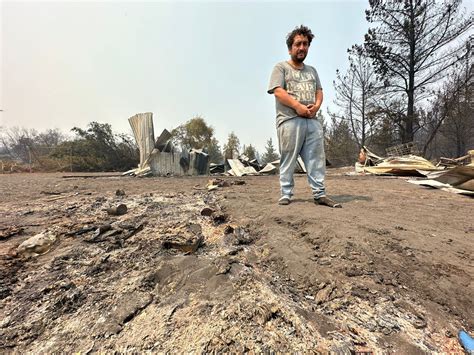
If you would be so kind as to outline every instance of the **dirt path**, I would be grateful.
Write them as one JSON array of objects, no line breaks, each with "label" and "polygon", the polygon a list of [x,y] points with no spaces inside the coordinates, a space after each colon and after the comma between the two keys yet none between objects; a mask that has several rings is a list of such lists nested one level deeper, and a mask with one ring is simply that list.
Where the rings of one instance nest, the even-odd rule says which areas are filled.
[{"label": "dirt path", "polygon": [[[297,176],[295,201],[288,206],[277,206],[278,181],[276,176],[235,178],[224,178],[229,184],[209,193],[206,188],[207,178],[128,178],[116,177],[63,179],[59,174],[20,174],[0,176],[0,317],[0,350],[37,352],[118,350],[189,351],[337,351],[344,353],[359,351],[411,353],[461,351],[455,335],[459,329],[474,330],[473,310],[474,240],[473,199],[413,185],[396,178],[345,176],[341,170],[330,170],[327,182],[329,194],[344,205],[342,210],[313,205],[304,176]],[[14,250],[25,239],[47,229],[59,237],[51,252],[27,259],[16,256]],[[126,203],[129,212],[122,216],[108,216],[105,209],[119,203]],[[194,243],[201,237],[203,242],[194,253],[173,246]],[[94,237],[96,226],[111,224],[111,231]],[[200,215],[206,206],[214,211],[211,216]],[[116,196],[116,189],[123,189],[126,196]],[[244,185],[231,184],[243,179]]]}]

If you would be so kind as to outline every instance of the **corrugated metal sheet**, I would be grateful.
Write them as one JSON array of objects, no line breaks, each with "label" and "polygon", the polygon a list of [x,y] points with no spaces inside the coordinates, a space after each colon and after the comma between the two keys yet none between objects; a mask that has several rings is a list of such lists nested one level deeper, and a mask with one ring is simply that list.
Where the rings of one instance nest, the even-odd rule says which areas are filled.
[{"label": "corrugated metal sheet", "polygon": [[155,151],[150,158],[150,166],[154,175],[166,176],[167,175],[209,175],[209,158],[207,154],[193,151],[189,154],[177,153],[171,153]]},{"label": "corrugated metal sheet", "polygon": [[227,160],[235,176],[251,175],[255,175],[259,173],[251,166],[246,167],[237,159],[229,159]]},{"label": "corrugated metal sheet", "polygon": [[264,168],[259,171],[260,174],[276,174],[278,171],[277,167],[270,163],[268,163]]},{"label": "corrugated metal sheet", "polygon": [[154,175],[184,175],[184,171],[178,162],[180,162],[181,154],[179,153],[155,152],[150,158],[150,166]]},{"label": "corrugated metal sheet", "polygon": [[150,112],[146,113],[140,113],[133,116],[129,118],[129,122],[131,126],[137,143],[139,147],[140,155],[140,161],[139,168],[140,170],[145,168],[148,166],[147,161],[154,148],[154,139],[153,114]]}]

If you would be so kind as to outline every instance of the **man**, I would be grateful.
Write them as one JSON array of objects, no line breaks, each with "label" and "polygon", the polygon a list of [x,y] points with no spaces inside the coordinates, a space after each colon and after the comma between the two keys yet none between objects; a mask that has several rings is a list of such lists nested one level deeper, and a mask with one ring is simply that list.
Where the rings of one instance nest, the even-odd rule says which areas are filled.
[{"label": "man", "polygon": [[323,100],[323,94],[321,84],[316,69],[311,66],[303,64],[314,36],[308,27],[301,25],[288,34],[286,42],[290,56],[290,60],[276,64],[271,75],[268,93],[274,94],[276,99],[277,127],[280,155],[280,174],[281,196],[279,200],[279,205],[288,205],[291,201],[294,185],[293,175],[298,155],[300,155],[305,165],[309,184],[312,190],[315,203],[335,208],[342,206],[326,196],[324,183],[325,173],[325,162],[324,141],[322,124],[316,118],[316,114],[320,108]]}]

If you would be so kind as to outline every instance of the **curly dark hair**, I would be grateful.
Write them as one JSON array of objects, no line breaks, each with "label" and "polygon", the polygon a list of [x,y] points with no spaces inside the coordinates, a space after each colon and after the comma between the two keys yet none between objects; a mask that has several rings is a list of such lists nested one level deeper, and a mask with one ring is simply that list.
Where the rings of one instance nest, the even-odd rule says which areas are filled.
[{"label": "curly dark hair", "polygon": [[302,35],[306,37],[307,37],[310,46],[312,40],[314,36],[311,30],[307,27],[303,25],[299,25],[301,26],[297,27],[291,32],[287,35],[286,42],[288,49],[291,49],[294,39],[296,35]]}]

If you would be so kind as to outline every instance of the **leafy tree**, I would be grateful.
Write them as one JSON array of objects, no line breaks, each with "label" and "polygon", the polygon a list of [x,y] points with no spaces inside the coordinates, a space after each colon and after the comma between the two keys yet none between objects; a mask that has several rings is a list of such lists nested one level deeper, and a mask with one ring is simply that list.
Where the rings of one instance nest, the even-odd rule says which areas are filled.
[{"label": "leafy tree", "polygon": [[262,157],[262,162],[265,164],[269,163],[278,159],[279,157],[273,145],[272,138],[270,138],[267,140],[267,144],[265,148],[265,152]]},{"label": "leafy tree", "polygon": [[90,122],[86,130],[76,127],[71,130],[78,136],[75,140],[65,142],[58,146],[52,156],[59,159],[70,159],[75,171],[124,171],[134,167],[138,164],[139,160],[138,150],[132,138],[127,135],[114,135],[110,124],[104,124],[96,122]]},{"label": "leafy tree", "polygon": [[227,143],[224,146],[224,157],[226,160],[229,159],[233,159],[233,158],[238,156],[239,155],[240,147],[240,142],[238,138],[235,134],[234,132],[231,132],[228,137]]},{"label": "leafy tree", "polygon": [[210,162],[215,163],[221,163],[223,160],[221,149],[218,141],[214,136],[214,129],[205,122],[204,118],[200,116],[196,116],[188,121],[184,124],[177,127],[171,132],[174,142],[181,146],[182,149],[188,150],[192,148],[199,149],[203,149],[209,154]]},{"label": "leafy tree", "polygon": [[214,143],[213,140],[214,130],[210,125],[209,127],[202,116],[196,116],[188,121],[184,124],[177,127],[171,133],[174,138],[175,142],[179,144],[182,148],[187,150],[192,148],[199,149],[209,148]]},{"label": "leafy tree", "polygon": [[332,124],[326,135],[326,144],[327,146],[326,151],[327,159],[330,161],[332,165],[337,166],[352,165],[357,157],[358,151],[358,146],[356,140],[353,135],[348,121],[344,120],[339,120],[335,115],[331,115]]},{"label": "leafy tree", "polygon": [[209,160],[211,163],[215,163],[219,164],[223,162],[223,157],[219,143],[217,139],[216,138],[212,138],[211,140],[211,144],[208,146],[207,151],[209,155]]},{"label": "leafy tree", "polygon": [[250,160],[256,159],[257,153],[256,149],[251,144],[247,146],[244,145],[243,150],[243,154],[247,156]]},{"label": "leafy tree", "polygon": [[402,94],[406,105],[405,113],[400,117],[403,128],[400,133],[403,142],[413,141],[415,133],[418,128],[418,122],[416,114],[416,103],[426,98],[428,93],[428,86],[437,82],[445,75],[446,70],[463,58],[463,45],[454,41],[471,29],[473,18],[472,13],[463,19],[460,13],[461,0],[450,0],[439,2],[432,0],[369,0],[370,7],[366,12],[367,21],[377,27],[370,28],[365,37],[365,48],[374,62],[377,73],[382,78],[387,89],[386,94],[396,96]]}]

